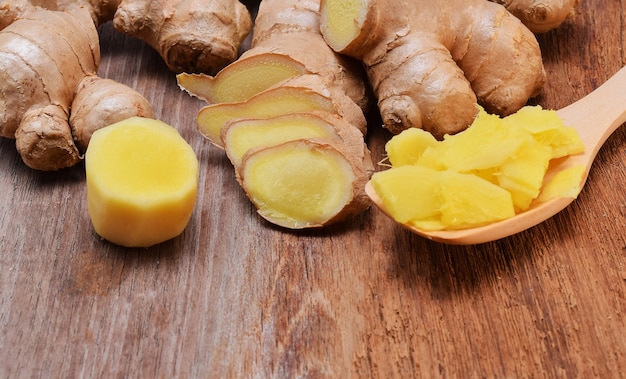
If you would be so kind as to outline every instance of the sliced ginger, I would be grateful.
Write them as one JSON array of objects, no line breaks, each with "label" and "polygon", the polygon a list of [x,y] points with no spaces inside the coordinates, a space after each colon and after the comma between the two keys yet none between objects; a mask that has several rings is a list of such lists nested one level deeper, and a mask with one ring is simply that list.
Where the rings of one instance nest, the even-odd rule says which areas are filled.
[{"label": "sliced ginger", "polygon": [[398,222],[427,230],[460,229],[484,225],[511,217],[516,213],[527,210],[537,201],[544,201],[556,196],[578,195],[574,188],[580,184],[581,168],[575,168],[546,181],[545,174],[552,159],[584,152],[583,144],[573,128],[565,127],[554,111],[528,106],[523,108],[516,114],[503,118],[488,114],[481,108],[477,118],[467,130],[439,141],[423,130],[409,129],[392,138],[387,144],[386,149],[392,168],[373,175],[371,181],[376,193],[382,200],[384,209]]},{"label": "sliced ginger", "polygon": [[334,126],[320,116],[310,113],[292,113],[267,119],[237,119],[230,122],[222,129],[222,137],[228,157],[236,168],[240,165],[245,153],[256,148],[279,144],[298,139],[325,138],[340,139]]},{"label": "sliced ginger", "polygon": [[339,221],[350,215],[360,212],[370,205],[362,189],[369,175],[360,167],[359,160],[348,155],[332,140],[299,139],[281,144],[250,151],[246,154],[238,171],[238,177],[249,198],[257,208],[260,215],[274,224],[288,228],[297,229],[319,227]]},{"label": "sliced ginger", "polygon": [[360,130],[365,131],[366,121],[361,109],[343,93],[339,90],[327,87],[319,75],[303,75],[295,77],[267,90],[263,91],[249,99],[241,102],[211,104],[201,109],[197,116],[197,124],[201,133],[216,145],[223,147],[223,142],[221,138],[221,130],[226,123],[236,118],[268,118],[292,113],[311,112],[317,111],[338,114]]},{"label": "sliced ginger", "polygon": [[194,74],[182,73],[177,75],[178,84],[186,91],[210,104],[219,103],[244,101],[284,80],[308,73],[305,67],[300,63],[288,56],[273,53],[269,53],[248,59],[239,59],[231,64],[214,76],[202,74]]},{"label": "sliced ginger", "polygon": [[228,124],[224,131],[224,138],[227,153],[236,170],[237,178],[261,216],[274,224],[293,229],[319,227],[340,221],[367,208],[370,203],[362,188],[374,170],[370,154],[364,142],[362,133],[337,115],[318,113],[295,113],[267,119],[239,119]]},{"label": "sliced ginger", "polygon": [[223,148],[235,168],[238,180],[263,217],[275,224],[294,229],[324,226],[364,210],[370,203],[364,191],[364,184],[374,170],[364,138],[367,124],[363,113],[369,104],[369,96],[360,64],[333,51],[325,42],[320,32],[319,0],[265,0],[260,3],[255,23],[251,48],[243,53],[240,58],[214,76],[181,74],[177,79],[182,89],[210,103],[198,112],[197,123],[199,131],[214,144]]},{"label": "sliced ginger", "polygon": [[330,99],[312,91],[304,91],[298,88],[279,87],[261,93],[245,102],[213,104],[205,107],[197,114],[197,122],[200,132],[213,143],[219,146],[224,146],[221,137],[221,130],[224,125],[231,120],[244,117],[251,118],[269,118],[294,112],[323,111],[331,112],[335,110]]},{"label": "sliced ginger", "polygon": [[174,128],[160,121],[146,118],[133,117],[98,130],[94,132],[85,157],[89,214],[96,233],[105,239],[116,244],[129,247],[148,247],[176,237],[184,230],[191,216],[196,198],[198,178],[198,161],[193,150]]}]

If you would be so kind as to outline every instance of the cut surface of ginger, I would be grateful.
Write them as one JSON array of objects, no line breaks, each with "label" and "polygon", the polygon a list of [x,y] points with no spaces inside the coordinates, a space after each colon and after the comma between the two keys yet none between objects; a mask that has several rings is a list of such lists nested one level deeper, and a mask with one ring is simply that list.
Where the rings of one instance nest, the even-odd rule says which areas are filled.
[{"label": "cut surface of ginger", "polygon": [[239,166],[246,152],[255,148],[276,145],[293,140],[307,138],[334,138],[339,139],[337,132],[333,126],[321,117],[311,113],[293,113],[266,119],[237,119],[226,124],[222,131],[222,137],[227,155],[235,167]]},{"label": "cut surface of ginger", "polygon": [[323,6],[320,7],[323,13],[321,16],[322,22],[321,29],[329,45],[336,51],[341,51],[354,40],[360,33],[365,17],[364,9],[367,9],[368,0],[354,0],[328,1],[322,0]]},{"label": "cut surface of ginger", "polygon": [[511,217],[532,207],[534,203],[544,201],[557,196],[577,196],[582,175],[578,167],[548,180],[545,175],[551,162],[564,156],[582,153],[585,148],[575,129],[565,126],[553,110],[544,110],[538,106],[526,106],[513,115],[502,118],[488,114],[481,109],[477,118],[468,129],[455,135],[447,136],[441,141],[435,140],[429,133],[419,129],[409,129],[393,137],[385,146],[391,168],[373,175],[371,182],[387,213],[398,222],[425,230],[462,229],[485,225]]},{"label": "cut surface of ginger", "polygon": [[239,59],[224,68],[214,76],[203,74],[193,74],[183,73],[176,75],[179,86],[191,94],[211,104],[219,103],[244,101],[286,79],[307,73],[306,69],[302,64],[283,54],[267,53]]},{"label": "cut surface of ginger", "polygon": [[149,247],[178,236],[185,228],[192,214],[196,198],[198,178],[198,160],[192,148],[174,128],[158,120],[134,117],[108,126],[94,132],[86,152],[85,161],[89,215],[96,233],[110,242],[127,247]]},{"label": "cut surface of ginger", "polygon": [[215,145],[223,147],[224,145],[221,139],[221,129],[228,121],[239,118],[268,118],[293,113],[319,111],[335,113],[335,107],[331,99],[314,91],[298,87],[283,87],[279,86],[264,91],[243,102],[212,104],[201,109],[197,116],[197,123],[199,131]]},{"label": "cut surface of ginger", "polygon": [[260,215],[274,224],[285,227],[295,229],[323,226],[339,216],[352,200],[354,195],[353,185],[356,179],[354,170],[346,156],[329,144],[306,139],[301,139],[251,152],[245,156],[239,171],[240,180],[251,201],[255,204]]}]

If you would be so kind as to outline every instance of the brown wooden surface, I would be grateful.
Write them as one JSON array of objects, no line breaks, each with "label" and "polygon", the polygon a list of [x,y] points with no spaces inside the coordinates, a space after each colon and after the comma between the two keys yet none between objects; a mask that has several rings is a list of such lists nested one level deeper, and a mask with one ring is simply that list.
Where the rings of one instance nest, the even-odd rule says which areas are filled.
[{"label": "brown wooden surface", "polygon": [[[496,242],[466,247],[441,245],[407,233],[374,209],[344,224],[320,231],[292,232],[277,228],[260,219],[236,182],[232,167],[221,151],[211,146],[195,129],[194,116],[202,104],[183,93],[155,53],[141,43],[116,34],[108,26],[102,29],[102,75],[135,87],[151,101],[161,119],[178,127],[197,153],[201,163],[200,188],[196,210],[186,231],[178,238],[146,250],[120,248],[99,239],[92,230],[87,212],[84,166],[53,173],[38,173],[23,166],[11,140],[0,140],[0,378],[91,377],[95,378],[314,377],[620,377],[626,370],[626,129],[620,128],[601,150],[587,185],[577,201],[554,218],[530,230]],[[551,109],[573,102],[606,80],[626,62],[624,7],[619,1],[584,0],[575,18],[556,31],[539,37],[549,80],[537,102]],[[380,158],[387,135],[373,123],[368,141],[376,159]]]}]

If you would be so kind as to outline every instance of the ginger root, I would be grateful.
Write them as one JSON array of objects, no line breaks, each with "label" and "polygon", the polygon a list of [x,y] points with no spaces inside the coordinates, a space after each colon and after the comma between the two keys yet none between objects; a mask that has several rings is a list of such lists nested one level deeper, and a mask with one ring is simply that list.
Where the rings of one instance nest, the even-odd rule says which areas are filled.
[{"label": "ginger root", "polygon": [[251,30],[251,16],[246,7],[236,0],[214,0],[210,1],[194,0],[78,0],[74,1],[64,0],[13,0],[3,2],[0,6],[0,26],[9,24],[33,5],[52,10],[68,11],[83,8],[90,12],[93,22],[98,26],[111,20],[116,30],[133,37],[139,38],[155,49],[172,72],[216,72],[236,59],[242,42]]},{"label": "ginger root", "polygon": [[328,44],[336,51],[363,61],[374,91],[385,127],[395,134],[410,127],[422,128],[441,138],[446,134],[454,134],[468,127],[477,114],[476,103],[482,104],[489,112],[505,115],[515,112],[539,91],[544,81],[544,72],[540,50],[535,35],[501,5],[483,0],[455,0],[441,1],[419,0],[363,0],[359,1],[321,0],[321,31]]},{"label": "ginger root", "polygon": [[[96,72],[100,57],[97,31],[88,12],[82,9],[67,12],[51,11],[30,6],[14,21],[0,31],[0,73],[2,92],[0,96],[0,136],[8,138],[15,138],[17,150],[25,163],[31,168],[41,170],[56,170],[74,165],[81,160],[91,132],[110,123],[132,116],[155,117],[147,101],[137,92],[121,84],[98,78]],[[99,102],[90,94],[96,85],[107,89],[104,95],[107,99]],[[110,102],[123,105],[113,110],[107,110]],[[68,125],[71,118],[72,126]]]},{"label": "ginger root", "polygon": [[504,5],[511,13],[517,17],[534,33],[543,33],[554,29],[561,25],[566,20],[573,15],[575,8],[582,0],[489,0]]},{"label": "ginger root", "polygon": [[235,0],[203,2],[196,0],[149,1],[145,0],[100,1],[90,0],[67,1],[61,0],[14,0],[0,2],[0,112],[0,137],[16,138],[16,146],[23,160],[29,167],[40,170],[56,170],[74,165],[81,160],[93,132],[102,127],[132,116],[154,118],[154,112],[145,98],[127,86],[96,76],[100,55],[97,26],[111,20],[117,30],[141,39],[157,50],[171,70],[176,72],[189,71],[215,72],[236,59],[240,45],[251,28],[250,15],[245,6]]}]

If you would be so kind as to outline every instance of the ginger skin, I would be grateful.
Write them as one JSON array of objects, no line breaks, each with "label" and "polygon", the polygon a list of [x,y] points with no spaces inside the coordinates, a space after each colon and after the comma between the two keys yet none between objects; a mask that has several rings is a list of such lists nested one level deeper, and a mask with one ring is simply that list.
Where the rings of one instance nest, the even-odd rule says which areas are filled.
[{"label": "ginger skin", "polygon": [[[85,136],[80,136],[81,124],[88,124],[91,130],[105,126],[107,122],[114,122],[133,115],[154,117],[153,111],[143,96],[124,85],[110,81],[105,81],[108,85],[106,96],[124,104],[118,111],[104,112],[105,102],[86,104],[82,101],[94,101],[93,96],[83,96],[83,91],[91,90],[94,82],[104,83],[95,75],[100,58],[97,32],[89,14],[84,10],[79,9],[69,12],[51,11],[39,8],[28,8],[19,18],[0,32],[0,71],[2,78],[2,95],[0,99],[0,136],[16,139],[17,150],[25,164],[34,169],[50,171],[72,166],[81,161],[86,145]],[[70,110],[76,111],[70,118]],[[55,67],[64,67],[62,72]],[[71,117],[73,126],[69,124]]]},{"label": "ginger skin", "polygon": [[342,0],[321,0],[321,30],[328,44],[336,51],[363,61],[376,96],[385,127],[395,134],[410,127],[424,128],[440,139],[446,134],[454,134],[468,127],[478,112],[477,102],[491,113],[505,115],[515,112],[539,91],[545,79],[540,49],[535,36],[515,17],[500,5],[483,0],[450,0],[446,1],[412,0],[368,0],[346,3]]},{"label": "ginger skin", "polygon": [[245,6],[235,0],[204,2],[192,0],[147,1],[43,0],[13,0],[0,2],[0,107],[0,137],[15,138],[19,154],[29,167],[40,170],[55,170],[72,166],[81,161],[92,133],[103,126],[134,116],[154,118],[154,113],[146,99],[132,88],[96,76],[101,54],[96,26],[111,20],[117,30],[141,39],[158,51],[171,71],[196,71],[215,72],[236,58],[241,43],[251,28],[250,16]]},{"label": "ginger skin", "polygon": [[0,26],[7,25],[19,17],[22,13],[33,5],[52,10],[70,10],[81,8],[88,9],[96,26],[111,20],[116,30],[133,37],[139,38],[155,49],[159,53],[170,70],[174,72],[193,72],[214,73],[236,59],[241,44],[251,29],[251,16],[245,6],[236,0],[215,0],[209,1],[193,0],[53,0],[13,0],[0,3]]}]

